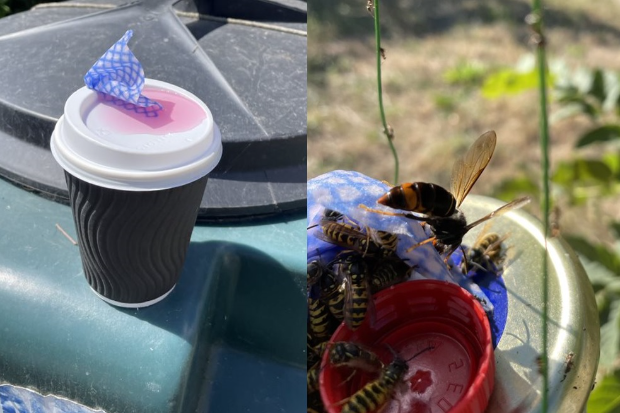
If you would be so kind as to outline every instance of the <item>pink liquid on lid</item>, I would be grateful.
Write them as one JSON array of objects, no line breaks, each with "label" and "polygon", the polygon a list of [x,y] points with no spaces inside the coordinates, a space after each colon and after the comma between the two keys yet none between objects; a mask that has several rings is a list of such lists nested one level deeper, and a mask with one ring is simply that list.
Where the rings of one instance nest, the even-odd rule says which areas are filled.
[{"label": "pink liquid on lid", "polygon": [[201,106],[189,99],[173,92],[145,87],[141,93],[162,105],[163,109],[157,112],[158,117],[149,117],[144,113],[140,114],[116,105],[99,97],[97,102],[86,115],[85,122],[87,126],[104,125],[110,132],[123,135],[141,134],[162,135],[188,131],[196,127],[207,118],[207,114]]}]

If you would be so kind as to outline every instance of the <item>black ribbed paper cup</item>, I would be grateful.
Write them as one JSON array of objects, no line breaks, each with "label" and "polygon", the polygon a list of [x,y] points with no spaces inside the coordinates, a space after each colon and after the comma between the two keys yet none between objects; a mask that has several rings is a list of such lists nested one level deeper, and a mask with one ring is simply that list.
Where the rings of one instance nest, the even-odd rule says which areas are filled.
[{"label": "black ribbed paper cup", "polygon": [[116,306],[136,308],[152,305],[166,297],[173,289],[181,275],[190,239],[209,174],[219,161],[222,153],[221,136],[208,108],[202,101],[188,91],[164,82],[147,79],[143,91],[144,95],[156,99],[161,106],[155,115],[130,105],[119,105],[85,87],[73,93],[66,102],[63,115],[56,124],[50,143],[52,153],[65,172],[85,276],[93,291],[105,301]]},{"label": "black ribbed paper cup", "polygon": [[116,190],[96,186],[65,172],[84,272],[87,280],[94,292],[111,304],[124,307],[143,307],[154,304],[167,296],[175,286],[181,274],[189,242],[208,177],[204,177],[194,182],[175,188],[165,190],[142,192]]}]

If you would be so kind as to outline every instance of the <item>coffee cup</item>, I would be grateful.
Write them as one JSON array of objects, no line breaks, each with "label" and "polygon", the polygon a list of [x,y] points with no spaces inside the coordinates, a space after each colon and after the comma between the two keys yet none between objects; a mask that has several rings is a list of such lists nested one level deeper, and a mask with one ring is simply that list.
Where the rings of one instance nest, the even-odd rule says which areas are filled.
[{"label": "coffee cup", "polygon": [[221,136],[208,107],[197,97],[184,89],[162,81],[147,79],[142,93],[160,104],[161,110],[152,111],[118,100],[84,87],[73,93],[66,102],[63,115],[56,124],[50,144],[53,155],[65,172],[85,277],[93,291],[106,302],[121,307],[138,308],[155,304],[170,294],[180,277],[190,239],[209,174],[219,162],[222,152]]}]

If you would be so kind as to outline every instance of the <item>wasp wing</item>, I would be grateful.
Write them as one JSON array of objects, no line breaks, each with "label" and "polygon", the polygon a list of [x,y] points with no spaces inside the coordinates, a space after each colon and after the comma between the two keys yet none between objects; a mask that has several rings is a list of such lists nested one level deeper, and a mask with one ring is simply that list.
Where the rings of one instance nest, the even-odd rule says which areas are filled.
[{"label": "wasp wing", "polygon": [[457,207],[459,207],[477,180],[488,164],[493,154],[496,143],[496,135],[494,131],[489,131],[480,136],[472,146],[468,150],[463,157],[459,159],[453,167],[451,179],[451,194],[456,198]]},{"label": "wasp wing", "polygon": [[353,323],[353,314],[355,306],[355,295],[352,282],[351,277],[347,275],[343,281],[344,291],[344,319],[345,323],[350,330],[355,330],[356,328]]},{"label": "wasp wing", "polygon": [[529,197],[523,197],[514,200],[510,203],[506,204],[494,211],[470,224],[465,228],[465,232],[469,231],[472,228],[494,217],[497,217],[505,213],[515,209],[518,209],[529,203],[532,199]]}]

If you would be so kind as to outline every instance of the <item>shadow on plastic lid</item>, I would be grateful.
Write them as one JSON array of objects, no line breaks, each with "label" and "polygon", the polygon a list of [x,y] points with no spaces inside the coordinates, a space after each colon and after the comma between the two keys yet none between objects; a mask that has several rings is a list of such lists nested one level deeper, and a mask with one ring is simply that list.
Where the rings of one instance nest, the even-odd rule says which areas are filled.
[{"label": "shadow on plastic lid", "polygon": [[[482,413],[486,408],[494,386],[495,363],[488,320],[480,304],[465,290],[455,285],[435,280],[420,280],[407,282],[382,291],[374,296],[376,319],[374,323],[365,322],[353,332],[343,323],[332,336],[331,343],[343,341],[356,343],[374,352],[384,364],[382,371],[372,374],[345,367],[331,365],[329,361],[330,352],[326,350],[321,364],[320,385],[321,397],[329,413],[339,413],[348,410],[354,404],[372,406],[363,411],[379,411],[382,400],[386,405],[382,413],[402,412],[415,413],[439,412]],[[394,384],[390,384],[390,374],[398,370],[397,363],[405,361],[408,367],[400,374],[396,374],[397,379]],[[372,381],[383,382],[383,390],[368,387]],[[368,389],[365,395],[357,392],[364,387]]]}]

